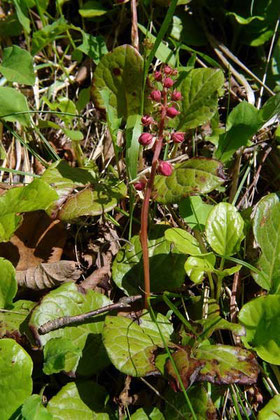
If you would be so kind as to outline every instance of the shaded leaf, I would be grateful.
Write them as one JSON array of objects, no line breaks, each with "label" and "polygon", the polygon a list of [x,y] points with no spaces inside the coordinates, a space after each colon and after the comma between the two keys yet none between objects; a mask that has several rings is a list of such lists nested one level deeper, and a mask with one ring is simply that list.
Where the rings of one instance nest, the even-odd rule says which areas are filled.
[{"label": "shaded leaf", "polygon": [[0,120],[12,122],[18,122],[24,126],[30,126],[30,116],[28,113],[24,114],[16,114],[22,112],[28,112],[29,110],[28,104],[25,96],[21,93],[15,89],[10,87],[0,87]]},{"label": "shaded leaf", "polygon": [[191,196],[182,200],[179,204],[179,211],[180,215],[189,226],[193,229],[204,230],[205,223],[209,213],[213,206],[203,202],[200,196]]},{"label": "shaded leaf", "polygon": [[[217,419],[216,410],[214,405],[208,393],[201,384],[197,384],[188,389],[188,396],[191,404],[196,415],[197,420],[203,420],[208,419],[215,420]],[[193,420],[194,418],[186,401],[185,397],[183,393],[174,392],[173,390],[169,389],[167,393],[163,396],[173,405],[167,404],[164,412],[165,420],[180,420],[184,419]]]},{"label": "shaded leaf", "polygon": [[[171,247],[171,243],[164,238],[165,226],[158,226],[149,236],[148,251],[149,249],[150,265],[151,291],[158,292],[168,290],[175,290],[183,284],[185,277],[185,272],[184,268],[185,256],[180,253],[176,248]],[[125,244],[119,251],[114,260],[112,270],[113,281],[126,293],[130,295],[137,294],[144,285],[143,264],[142,257],[142,250],[139,237],[138,235],[131,238],[130,243]]]},{"label": "shaded leaf", "polygon": [[12,264],[7,260],[0,258],[0,308],[9,308],[12,304],[14,296],[15,297],[17,290],[17,283],[15,277],[15,270]]},{"label": "shaded leaf", "polygon": [[[92,290],[85,291],[73,283],[67,283],[52,291],[45,296],[34,310],[31,316],[29,324],[30,328],[35,331],[43,324],[50,320],[69,315],[70,316],[81,314],[103,307],[111,303],[109,299],[105,296]],[[93,338],[93,343],[100,346],[100,342],[98,343],[94,336],[100,334],[103,328],[104,316],[98,316],[78,325],[65,327],[51,332],[45,335],[37,336],[37,341],[38,339],[43,347],[50,339],[60,337],[70,339],[75,346],[83,352],[81,358],[77,355],[75,355],[78,364],[77,373],[81,364],[87,364],[87,370],[83,369],[83,374],[90,375],[98,369],[92,356],[94,353],[94,346],[91,341]],[[65,362],[67,364],[67,355]],[[75,356],[71,354],[71,358]]]},{"label": "shaded leaf", "polygon": [[125,131],[126,145],[126,161],[127,169],[129,173],[130,180],[137,178],[138,158],[140,145],[138,140],[142,130],[141,115],[132,115],[128,117]]},{"label": "shaded leaf", "polygon": [[251,384],[256,383],[259,371],[258,364],[254,356],[250,351],[237,347],[225,345],[221,345],[201,345],[194,353],[194,357],[205,363],[199,373],[198,380],[203,381],[207,381],[218,384]]},{"label": "shaded leaf", "polygon": [[255,214],[253,221],[253,230],[255,238],[262,251],[261,255],[257,263],[257,267],[262,272],[252,274],[256,282],[263,288],[270,291],[272,293],[278,293],[280,285],[280,226],[279,222],[280,214],[280,203],[277,194],[273,193],[262,198],[257,204]]},{"label": "shaded leaf", "polygon": [[76,48],[81,51],[85,54],[89,56],[94,62],[96,64],[98,64],[100,60],[104,55],[108,53],[107,47],[104,38],[101,36],[94,36],[83,31],[82,31],[83,43]]},{"label": "shaded leaf", "polygon": [[224,175],[222,171],[222,164],[218,161],[201,157],[199,158],[193,158],[183,163],[175,165],[173,172],[170,176],[156,175],[154,185],[153,198],[157,201],[164,204],[177,203],[190,195],[197,194],[204,194],[210,192],[221,185],[224,181]]},{"label": "shaded leaf", "polygon": [[33,66],[33,59],[29,52],[15,45],[4,49],[3,52],[3,58],[2,62],[0,66],[0,71],[7,80],[11,82],[15,82],[28,85],[34,85],[35,81],[35,76]]},{"label": "shaded leaf", "polygon": [[228,203],[218,203],[210,212],[207,219],[205,230],[206,238],[209,244],[214,251],[221,255],[227,256],[232,255],[239,250],[240,244],[244,237],[243,230],[244,226],[244,222],[240,214],[239,214],[234,206]]},{"label": "shaded leaf", "polygon": [[31,33],[30,32],[30,20],[28,17],[28,8],[25,2],[24,2],[20,0],[13,0],[13,4],[14,3],[17,16],[18,20],[24,29],[27,34]]},{"label": "shaded leaf", "polygon": [[196,238],[186,231],[180,228],[170,228],[172,229],[167,229],[164,234],[166,239],[174,244],[178,250],[182,253],[196,256],[201,254],[201,250],[200,249],[199,244]]},{"label": "shaded leaf", "polygon": [[21,413],[23,417],[24,420],[52,420],[53,416],[49,413],[42,403],[42,399],[40,395],[34,394],[27,398],[24,403],[21,409]]},{"label": "shaded leaf", "polygon": [[246,328],[246,336],[242,337],[242,341],[247,348],[253,348],[262,359],[270,363],[280,365],[280,327],[279,323],[280,311],[280,295],[268,295],[266,296],[262,296],[252,300],[243,306],[238,316],[240,323]]},{"label": "shaded leaf", "polygon": [[38,52],[49,44],[54,40],[61,34],[65,32],[69,27],[68,23],[67,22],[64,18],[65,17],[60,17],[60,18],[53,22],[52,24],[44,26],[41,30],[34,32],[32,39],[32,48],[31,52],[33,56],[34,55],[38,53]]},{"label": "shaded leaf", "polygon": [[183,131],[200,126],[210,120],[217,110],[218,102],[218,97],[223,86],[224,82],[223,72],[218,69],[203,68],[199,69],[194,69],[189,72],[179,87],[183,96],[181,110],[181,114],[176,119],[176,128],[181,131]]},{"label": "shaded leaf", "polygon": [[14,336],[18,338],[25,332],[26,328],[26,320],[31,310],[35,305],[36,303],[31,301],[25,300],[17,300],[9,309],[9,311],[1,312],[0,310],[0,338],[1,338],[7,335],[8,337]]},{"label": "shaded leaf", "polygon": [[61,337],[51,339],[47,342],[44,348],[44,364],[43,371],[46,375],[50,375],[62,371],[69,372],[75,369],[78,362],[82,355],[82,350],[71,341],[70,339]]},{"label": "shaded leaf", "polygon": [[280,395],[275,395],[259,412],[258,416],[258,420],[279,420],[280,416]]},{"label": "shaded leaf", "polygon": [[[104,388],[92,381],[79,381],[75,382],[71,382],[64,386],[49,402],[47,406],[48,411],[52,414],[54,419],[64,419],[87,420],[109,420],[109,416],[104,409],[106,394]],[[72,404],[68,404],[70,400]]]},{"label": "shaded leaf", "polygon": [[27,353],[15,340],[8,338],[4,338],[0,340],[0,351],[1,355],[0,362],[0,389],[2,397],[0,401],[0,415],[1,419],[9,419],[12,414],[19,408],[26,398],[30,396],[32,391],[32,379],[31,377],[33,365],[31,357]]},{"label": "shaded leaf", "polygon": [[20,216],[14,213],[10,213],[12,214],[8,214],[4,215],[6,216],[0,217],[0,242],[5,242],[9,241],[9,240],[13,234],[18,228],[20,225],[22,221],[22,216]]},{"label": "shaded leaf", "polygon": [[[139,318],[139,323],[127,317],[115,316],[106,316],[104,328],[102,333],[105,347],[109,357],[114,366],[123,373],[133,376],[140,377],[157,371],[154,361],[154,353],[158,347],[164,347],[157,326],[152,320],[148,312]],[[169,321],[162,314],[157,314],[157,322],[166,341],[168,342],[173,329]]]},{"label": "shaded leaf", "polygon": [[102,57],[93,75],[92,94],[96,107],[101,109],[105,109],[104,103],[101,94],[101,90],[105,88],[111,92],[110,99],[110,105],[116,109],[118,118],[123,117],[126,119],[129,115],[140,114],[141,98],[140,92],[142,88],[143,68],[143,59],[135,48],[129,45],[124,45],[116,48],[111,52]]}]

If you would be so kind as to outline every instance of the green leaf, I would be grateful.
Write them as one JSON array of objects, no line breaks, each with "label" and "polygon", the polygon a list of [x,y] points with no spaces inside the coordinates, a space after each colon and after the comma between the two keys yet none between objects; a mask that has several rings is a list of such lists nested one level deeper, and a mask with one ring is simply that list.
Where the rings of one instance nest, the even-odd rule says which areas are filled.
[{"label": "green leaf", "polygon": [[223,162],[223,163],[231,160],[235,152],[242,146],[247,146],[249,141],[262,125],[258,110],[252,105],[245,101],[236,106],[230,114],[227,121],[227,131],[220,136],[219,139],[218,147],[215,153],[215,157]]},{"label": "green leaf", "polygon": [[193,158],[183,163],[175,165],[173,172],[170,176],[156,175],[154,185],[153,198],[157,201],[164,204],[177,203],[188,196],[195,194],[204,194],[210,192],[221,185],[224,181],[224,175],[222,171],[222,164],[218,161],[200,157],[198,158]]},{"label": "green leaf", "polygon": [[239,314],[239,321],[246,329],[246,336],[241,338],[244,344],[247,348],[253,348],[262,359],[273,364],[280,365],[280,343],[279,339],[280,335],[280,327],[279,323],[280,311],[280,295],[265,295],[252,300],[243,306]]},{"label": "green leaf", "polygon": [[106,180],[106,183],[96,183],[91,187],[85,189],[68,198],[58,214],[59,220],[67,221],[75,219],[81,216],[96,216],[112,210],[118,203],[118,201],[126,195],[126,188],[125,184],[117,179]]},{"label": "green leaf", "polygon": [[49,402],[47,406],[48,411],[53,415],[53,419],[58,420],[74,419],[77,420],[109,420],[109,416],[104,410],[106,394],[104,388],[92,381],[77,381],[75,382],[71,382],[64,386]]},{"label": "green leaf", "polygon": [[204,227],[209,213],[213,206],[203,202],[200,196],[191,196],[182,200],[179,204],[179,211],[180,215],[189,226],[192,229],[196,229],[204,231]]},{"label": "green leaf", "polygon": [[253,230],[255,238],[262,251],[262,253],[257,263],[257,268],[262,272],[252,274],[256,282],[263,288],[270,291],[272,293],[278,293],[280,285],[280,227],[279,223],[280,211],[280,204],[278,195],[274,193],[262,198],[257,204],[253,221]]},{"label": "green leaf", "polygon": [[148,408],[139,408],[135,413],[134,412],[130,418],[132,420],[165,420],[165,418],[159,409],[155,407],[154,408],[150,407]]},{"label": "green leaf", "polygon": [[69,26],[67,22],[64,18],[65,17],[61,17],[55,21],[51,24],[46,26],[42,29],[34,33],[32,39],[32,48],[31,52],[33,56],[49,44],[59,36],[60,34],[65,33]]},{"label": "green leaf", "polygon": [[277,94],[268,99],[259,112],[259,118],[261,119],[262,123],[263,124],[267,122],[276,115],[280,113],[280,93]]},{"label": "green leaf", "polygon": [[[202,385],[198,384],[191,387],[188,391],[188,396],[191,404],[198,420],[215,419],[216,415],[216,410],[210,397],[208,393]],[[182,392],[175,392],[172,390],[170,388],[164,396],[171,404],[166,404],[164,415],[165,415],[165,420],[180,420],[184,419],[193,420],[193,417],[190,410],[188,405]]]},{"label": "green leaf", "polygon": [[22,221],[22,216],[17,215],[13,213],[9,214],[5,214],[7,215],[0,217],[0,242],[5,242],[9,241],[14,232],[17,230],[20,225]]},{"label": "green leaf", "polygon": [[108,53],[107,47],[104,38],[101,36],[94,36],[83,31],[82,31],[83,43],[76,48],[81,51],[85,54],[89,56],[94,62],[97,65],[102,57],[103,56]]},{"label": "green leaf", "polygon": [[181,108],[181,114],[176,119],[176,126],[178,130],[183,131],[200,126],[210,120],[217,110],[219,93],[224,83],[223,71],[216,69],[202,68],[200,69],[194,69],[189,72],[178,89],[181,90],[183,96]]},{"label": "green leaf", "polygon": [[108,10],[104,8],[101,2],[91,0],[86,2],[85,2],[82,7],[82,8],[79,9],[79,13],[82,17],[87,18],[92,18],[104,15],[105,14],[109,11]]},{"label": "green leaf", "polygon": [[15,82],[28,85],[35,85],[35,76],[33,66],[33,59],[29,52],[15,45],[11,47],[5,48],[3,51],[3,58],[2,62],[0,66],[0,71],[7,80],[11,82]]},{"label": "green leaf", "polygon": [[[185,278],[184,263],[186,257],[171,247],[171,243],[164,238],[164,234],[165,226],[157,226],[157,229],[150,233],[149,238],[150,275],[151,279],[151,289],[154,293],[166,290],[175,290],[181,286]],[[113,281],[128,295],[138,294],[144,286],[142,251],[140,240],[137,234],[125,245],[120,249],[114,260],[112,270]]]},{"label": "green leaf", "polygon": [[171,31],[170,36],[174,39],[183,43],[187,42],[188,45],[197,46],[207,45],[207,40],[205,36],[204,32],[195,17],[189,14],[185,13],[185,10],[176,9],[176,16],[173,16],[172,30]]},{"label": "green leaf", "polygon": [[141,96],[143,72],[143,59],[135,48],[129,45],[123,45],[116,48],[111,52],[103,56],[97,66],[93,76],[92,94],[96,107],[104,110],[105,106],[101,94],[101,90],[105,88],[111,92],[110,99],[110,105],[117,110],[117,114],[118,118],[124,117],[126,119],[129,115],[140,114],[141,106]]},{"label": "green leaf", "polygon": [[182,253],[196,256],[201,254],[201,250],[200,249],[199,244],[196,238],[186,231],[180,228],[170,228],[172,229],[167,229],[164,234],[166,239],[174,244],[178,250]]},{"label": "green leaf", "polygon": [[130,180],[137,178],[138,161],[139,149],[140,146],[138,141],[139,137],[142,132],[141,115],[132,115],[128,117],[126,126],[125,130],[126,148],[126,161],[127,169],[129,174]]},{"label": "green leaf", "polygon": [[234,254],[239,251],[240,244],[244,237],[243,230],[244,226],[244,222],[240,214],[239,214],[234,206],[228,203],[220,203],[212,209],[207,218],[205,232],[207,241],[213,250],[220,255],[229,256]]},{"label": "green leaf", "polygon": [[279,420],[280,416],[280,395],[275,395],[259,412],[258,416],[258,420]]},{"label": "green leaf", "polygon": [[46,375],[50,375],[61,371],[70,372],[76,368],[78,362],[82,355],[82,350],[77,346],[68,338],[58,337],[49,340],[46,344],[44,348],[44,364],[43,371]]},{"label": "green leaf", "polygon": [[18,122],[24,126],[30,126],[30,116],[28,113],[24,114],[16,114],[22,112],[28,112],[29,108],[27,102],[26,97],[15,89],[10,87],[0,87],[0,120],[12,122]]},{"label": "green leaf", "polygon": [[31,377],[33,365],[31,357],[27,353],[15,340],[7,338],[0,339],[0,351],[1,355],[0,362],[0,390],[2,397],[0,401],[0,419],[9,419],[16,410],[20,407],[27,397],[31,396],[32,388],[32,379]]},{"label": "green leaf", "polygon": [[26,328],[26,320],[31,310],[35,306],[35,302],[30,301],[26,300],[18,300],[8,309],[10,311],[0,312],[0,338],[6,336],[10,336],[14,335],[19,337],[25,332]]},{"label": "green leaf", "polygon": [[22,33],[22,28],[16,14],[9,14],[4,17],[4,19],[1,19],[0,24],[0,36],[3,38],[7,38],[11,37],[18,36]]},{"label": "green leaf", "polygon": [[227,345],[201,345],[194,353],[194,357],[205,363],[199,373],[198,380],[201,381],[207,381],[218,384],[251,384],[256,383],[259,371],[258,364],[253,354],[249,351],[239,347],[235,347]]},{"label": "green leaf", "polygon": [[32,395],[26,399],[22,407],[21,412],[23,419],[24,420],[52,420],[53,416],[49,413],[42,403],[42,400],[40,395],[32,394],[34,395]]},{"label": "green leaf", "polygon": [[202,283],[205,277],[205,273],[213,273],[214,271],[214,267],[216,260],[216,258],[214,254],[210,254],[202,257],[194,257],[192,256],[188,258],[184,266],[185,270],[187,274],[194,283],[198,284]]},{"label": "green leaf", "polygon": [[9,190],[4,194],[0,198],[0,213],[2,217],[7,214],[28,212],[36,210],[45,210],[53,201],[57,199],[57,193],[45,182],[40,179],[35,179],[34,181],[26,186],[22,187],[16,187]]},{"label": "green leaf", "polygon": [[[126,317],[116,316],[107,316],[102,334],[105,348],[111,361],[115,367],[123,373],[133,376],[140,377],[157,371],[154,362],[154,353],[158,347],[164,347],[157,326],[152,320],[149,313],[145,313],[140,319],[140,324],[132,319]],[[173,329],[171,324],[162,314],[157,314],[157,322],[166,341],[168,342]]]},{"label": "green leaf", "polygon": [[25,2],[21,0],[13,0],[18,20],[24,29],[24,30],[28,35],[30,32],[30,20],[28,17],[28,7],[27,7]]},{"label": "green leaf", "polygon": [[82,187],[87,184],[96,182],[92,174],[88,171],[84,169],[80,168],[74,168],[70,166],[65,160],[61,160],[52,164],[46,169],[41,178],[44,181],[49,184],[53,184],[57,189],[61,188],[68,187],[73,189],[77,187]]},{"label": "green leaf", "polygon": [[63,127],[63,132],[73,141],[81,142],[84,138],[84,136],[82,132],[78,130],[71,130],[64,128]]},{"label": "green leaf", "polygon": [[5,258],[0,258],[0,308],[7,308],[11,306],[17,291],[17,284],[15,276],[15,270],[13,266],[10,261],[3,259]]},{"label": "green leaf", "polygon": [[[86,293],[73,283],[66,283],[46,295],[32,313],[29,324],[31,328],[37,328],[48,321],[59,317],[76,315],[88,312],[105,306],[111,303],[109,299],[103,295],[92,290],[88,290]],[[67,367],[71,362],[73,366],[78,366],[74,370],[83,375],[90,375],[96,372],[100,368],[96,364],[96,359],[91,356],[93,354],[102,352],[102,346],[100,342],[100,336],[103,326],[104,316],[98,316],[81,324],[73,326],[68,326],[38,337],[43,347],[49,340],[59,337],[70,340],[78,351],[65,355],[65,363]],[[79,348],[82,352],[82,358],[78,352]],[[76,364],[72,359],[76,358]],[[103,363],[101,368],[105,367]]]}]

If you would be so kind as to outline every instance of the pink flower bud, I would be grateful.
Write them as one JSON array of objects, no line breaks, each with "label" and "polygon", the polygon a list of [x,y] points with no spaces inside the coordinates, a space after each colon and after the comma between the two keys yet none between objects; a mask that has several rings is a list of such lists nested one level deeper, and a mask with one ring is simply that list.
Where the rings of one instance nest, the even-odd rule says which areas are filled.
[{"label": "pink flower bud", "polygon": [[144,115],[141,119],[141,121],[144,126],[148,126],[154,122],[154,121],[152,117],[148,115]]},{"label": "pink flower bud", "polygon": [[181,113],[174,107],[170,107],[168,108],[167,108],[166,112],[167,116],[171,118],[174,118],[179,114]]},{"label": "pink flower bud", "polygon": [[185,133],[183,132],[175,132],[171,135],[171,139],[172,139],[174,143],[182,143],[184,141]]},{"label": "pink flower bud", "polygon": [[164,73],[167,75],[172,74],[172,68],[168,66],[165,66],[164,69]]},{"label": "pink flower bud", "polygon": [[171,96],[171,99],[175,101],[178,101],[182,99],[182,95],[181,92],[174,90]]},{"label": "pink flower bud", "polygon": [[168,77],[164,79],[163,83],[164,87],[169,88],[173,86],[174,82],[171,78]]},{"label": "pink flower bud", "polygon": [[173,167],[169,162],[165,161],[160,161],[158,167],[158,172],[162,175],[166,176],[170,176],[171,175],[173,171]]},{"label": "pink flower bud", "polygon": [[154,75],[155,80],[160,81],[162,80],[162,73],[160,71],[156,71],[155,70]]},{"label": "pink flower bud", "polygon": [[150,133],[142,133],[139,138],[138,140],[139,142],[142,146],[146,146],[152,143],[153,137]]},{"label": "pink flower bud", "polygon": [[143,181],[139,181],[134,184],[134,188],[138,191],[140,191],[144,190],[146,183]]},{"label": "pink flower bud", "polygon": [[172,71],[172,75],[175,76],[179,75],[178,74],[178,70],[177,69],[173,69]]},{"label": "pink flower bud", "polygon": [[161,101],[161,94],[160,90],[153,90],[150,95],[150,96],[154,101],[159,102]]}]

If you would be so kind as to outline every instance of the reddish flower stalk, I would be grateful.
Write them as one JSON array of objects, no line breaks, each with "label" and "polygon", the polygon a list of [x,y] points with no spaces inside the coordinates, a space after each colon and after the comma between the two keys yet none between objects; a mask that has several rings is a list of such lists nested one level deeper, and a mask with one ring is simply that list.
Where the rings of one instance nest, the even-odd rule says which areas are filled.
[{"label": "reddish flower stalk", "polygon": [[158,136],[155,145],[154,153],[153,157],[150,177],[147,183],[146,189],[145,191],[144,200],[141,211],[141,228],[140,237],[142,248],[143,257],[144,277],[145,299],[145,308],[148,308],[148,301],[150,297],[150,269],[149,264],[148,241],[148,225],[149,205],[149,201],[151,196],[159,158],[162,147],[163,141],[163,134],[166,115],[167,99],[167,94],[166,89],[163,89],[162,95],[163,97],[163,104],[161,112],[161,116],[159,126]]}]

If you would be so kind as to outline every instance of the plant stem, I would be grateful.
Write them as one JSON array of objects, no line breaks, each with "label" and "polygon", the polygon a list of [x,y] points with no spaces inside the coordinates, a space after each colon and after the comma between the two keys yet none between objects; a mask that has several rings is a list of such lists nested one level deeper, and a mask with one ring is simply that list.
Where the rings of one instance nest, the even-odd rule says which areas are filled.
[{"label": "plant stem", "polygon": [[148,241],[148,227],[149,205],[149,200],[150,200],[157,168],[158,164],[158,161],[162,147],[163,141],[163,137],[164,125],[166,116],[167,94],[166,89],[163,89],[163,103],[161,111],[161,117],[159,126],[158,137],[156,140],[153,158],[152,163],[151,172],[145,191],[144,200],[141,211],[141,228],[140,237],[142,249],[143,256],[144,278],[145,302],[145,308],[148,309],[148,302],[150,295],[150,275],[149,264]]},{"label": "plant stem", "polygon": [[[216,297],[217,303],[219,300],[220,296],[222,287],[222,283],[224,276],[221,274],[217,274],[218,279],[217,284]],[[224,267],[225,259],[223,256],[221,259],[219,270],[219,271],[223,272],[222,271]]]}]

